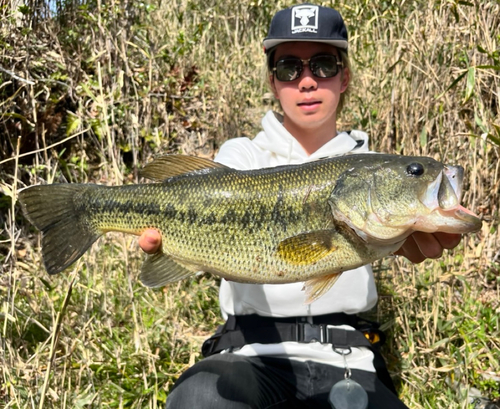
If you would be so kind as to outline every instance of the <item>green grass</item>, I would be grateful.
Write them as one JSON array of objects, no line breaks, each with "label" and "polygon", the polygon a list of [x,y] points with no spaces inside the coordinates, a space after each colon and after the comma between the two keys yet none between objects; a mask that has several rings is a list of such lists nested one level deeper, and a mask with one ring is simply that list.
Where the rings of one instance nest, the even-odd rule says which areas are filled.
[{"label": "green grass", "polygon": [[[206,276],[200,276],[161,290],[149,290],[137,284],[136,276],[140,265],[137,251],[134,257],[127,256],[131,241],[117,235],[103,241],[77,264],[70,274],[49,279],[38,266],[40,260],[26,261],[25,268],[32,274],[15,278],[23,287],[14,284],[11,296],[17,301],[10,321],[3,334],[11,352],[16,356],[15,364],[4,367],[4,389],[11,397],[13,402],[38,401],[43,391],[46,402],[59,407],[115,407],[156,407],[165,401],[167,389],[184,369],[198,359],[201,343],[214,329],[220,320],[216,303],[217,288],[214,280]],[[43,381],[47,373],[49,387],[44,391]],[[57,344],[52,348],[53,336],[58,337]],[[46,372],[47,365],[52,365],[51,372]],[[60,328],[56,325],[60,315]],[[64,301],[70,291],[69,301]]]},{"label": "green grass", "polygon": [[[132,236],[108,235],[66,273],[49,278],[42,266],[39,236],[23,218],[16,203],[16,190],[35,183],[64,181],[114,184],[139,182],[138,169],[155,155],[176,152],[211,157],[226,138],[255,135],[262,114],[271,107],[279,109],[267,90],[261,43],[273,13],[292,2],[174,0],[169,2],[122,2],[56,3],[64,12],[52,20],[38,8],[0,6],[0,68],[0,103],[0,408],[107,408],[161,408],[178,375],[200,358],[200,344],[221,322],[217,298],[217,280],[205,274],[159,290],[144,289],[137,281],[142,255]],[[355,74],[354,89],[340,120],[344,128],[366,130],[371,136],[373,150],[429,156],[466,167],[463,203],[483,217],[483,231],[467,237],[457,249],[448,252],[439,260],[413,265],[400,258],[385,260],[375,266],[381,301],[369,315],[381,321],[390,335],[384,352],[404,402],[412,408],[467,408],[476,394],[499,401],[500,234],[498,230],[500,194],[500,4],[496,1],[373,2],[358,0],[349,3],[331,2],[341,11],[349,27],[351,57]]]}]

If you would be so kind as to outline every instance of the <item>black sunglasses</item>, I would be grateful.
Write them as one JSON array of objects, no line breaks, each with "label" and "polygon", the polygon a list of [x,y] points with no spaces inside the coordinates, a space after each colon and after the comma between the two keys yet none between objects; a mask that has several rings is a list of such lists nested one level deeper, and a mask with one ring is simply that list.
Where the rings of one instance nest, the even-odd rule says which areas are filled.
[{"label": "black sunglasses", "polygon": [[315,77],[322,78],[331,78],[337,75],[339,71],[339,66],[343,66],[343,62],[338,60],[338,59],[335,55],[327,54],[319,54],[305,60],[295,57],[288,57],[278,60],[272,70],[276,74],[276,78],[280,81],[293,81],[298,78],[299,78],[304,68],[306,63]]}]

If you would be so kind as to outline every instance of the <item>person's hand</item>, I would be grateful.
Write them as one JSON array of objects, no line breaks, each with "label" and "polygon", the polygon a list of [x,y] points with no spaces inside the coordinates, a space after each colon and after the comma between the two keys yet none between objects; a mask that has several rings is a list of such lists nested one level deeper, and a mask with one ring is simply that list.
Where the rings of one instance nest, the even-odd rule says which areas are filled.
[{"label": "person's hand", "polygon": [[444,249],[451,249],[457,246],[461,239],[461,234],[440,233],[442,232],[430,233],[416,232],[407,238],[402,247],[393,254],[397,255],[401,255],[405,257],[413,263],[420,263],[426,259],[429,258],[435,259],[441,257]]},{"label": "person's hand", "polygon": [[161,235],[158,230],[152,229],[148,229],[143,232],[138,241],[139,245],[143,251],[149,254],[154,254],[160,249],[161,245]]}]

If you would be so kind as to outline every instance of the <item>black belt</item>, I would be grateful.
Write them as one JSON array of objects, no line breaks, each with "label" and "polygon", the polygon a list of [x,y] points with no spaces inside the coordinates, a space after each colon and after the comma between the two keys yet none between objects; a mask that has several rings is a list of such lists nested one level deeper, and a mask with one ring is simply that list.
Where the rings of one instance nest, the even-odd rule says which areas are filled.
[{"label": "black belt", "polygon": [[[340,313],[309,317],[286,317],[282,318],[262,317],[257,315],[229,316],[225,325],[219,328],[215,334],[204,342],[201,353],[206,357],[225,350],[239,348],[252,343],[270,344],[291,341],[302,343],[318,342],[332,344],[334,348],[365,347],[371,348],[381,345],[385,338],[382,332],[378,330],[378,324],[367,320],[361,320],[355,315]],[[331,325],[350,325],[357,330],[346,330],[333,327]]]}]

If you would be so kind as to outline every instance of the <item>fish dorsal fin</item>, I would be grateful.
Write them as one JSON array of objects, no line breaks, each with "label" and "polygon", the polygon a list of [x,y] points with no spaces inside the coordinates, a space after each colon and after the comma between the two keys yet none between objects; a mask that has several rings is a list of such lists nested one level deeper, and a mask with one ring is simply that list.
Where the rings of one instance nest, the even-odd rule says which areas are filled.
[{"label": "fish dorsal fin", "polygon": [[311,264],[317,262],[326,256],[337,249],[332,245],[334,230],[319,230],[300,234],[288,238],[280,242],[277,249],[278,256],[282,259],[292,264],[298,265]]},{"label": "fish dorsal fin", "polygon": [[163,181],[169,178],[192,172],[212,169],[217,168],[225,168],[227,167],[209,159],[185,155],[166,155],[157,158],[145,166],[140,172],[140,176],[156,181]]},{"label": "fish dorsal fin", "polygon": [[341,276],[342,272],[338,272],[329,275],[316,278],[306,281],[304,284],[303,290],[304,290],[306,295],[306,299],[305,303],[309,304],[315,301],[328,292],[338,279]]},{"label": "fish dorsal fin", "polygon": [[194,273],[175,261],[170,257],[160,251],[160,252],[151,255],[147,255],[141,270],[140,279],[143,285],[147,287],[159,287],[188,277],[194,274]]}]

